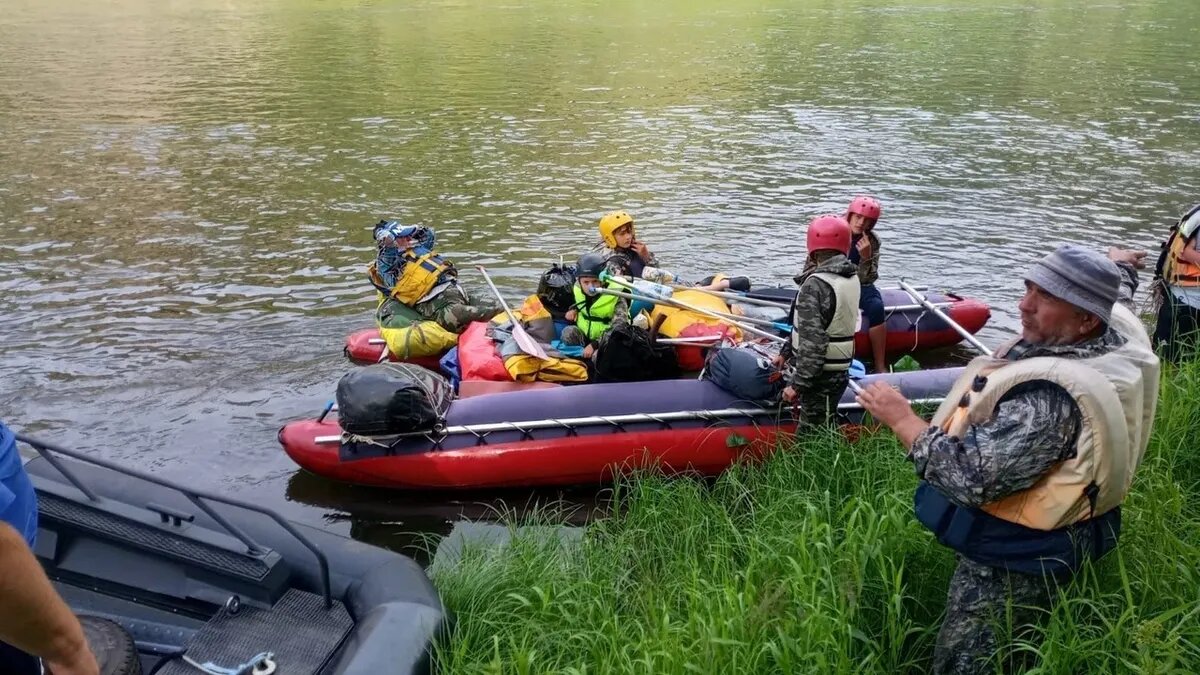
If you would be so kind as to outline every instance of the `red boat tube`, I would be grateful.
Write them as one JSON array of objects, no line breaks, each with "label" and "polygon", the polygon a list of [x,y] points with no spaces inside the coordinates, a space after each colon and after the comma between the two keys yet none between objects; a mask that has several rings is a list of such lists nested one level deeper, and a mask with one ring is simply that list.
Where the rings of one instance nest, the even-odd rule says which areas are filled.
[{"label": "red boat tube", "polygon": [[[342,444],[341,429],[334,420],[304,420],[285,425],[278,437],[288,455],[301,467],[322,476],[351,483],[410,489],[444,489],[587,484],[608,481],[617,472],[653,467],[669,473],[687,472],[715,476],[737,460],[762,457],[790,437],[796,427],[788,409],[768,408],[740,401],[706,380],[669,380],[650,382],[581,385],[483,395],[454,401],[447,415],[445,429],[437,433],[416,433],[385,443],[352,440]],[[864,380],[882,379],[897,384],[910,400],[939,400],[963,369],[957,368],[873,376]],[[861,421],[861,411],[854,409],[853,394],[848,392],[842,401],[848,421]]]}]

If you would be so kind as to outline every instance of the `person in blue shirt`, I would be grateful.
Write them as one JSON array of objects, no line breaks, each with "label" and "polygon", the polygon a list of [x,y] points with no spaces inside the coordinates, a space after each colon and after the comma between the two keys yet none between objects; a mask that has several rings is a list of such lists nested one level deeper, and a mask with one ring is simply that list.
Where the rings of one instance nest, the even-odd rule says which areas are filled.
[{"label": "person in blue shirt", "polygon": [[36,675],[42,672],[42,664],[52,675],[99,675],[99,666],[88,644],[81,624],[55,590],[32,552],[37,532],[37,513],[36,496],[17,449],[13,432],[0,421],[0,571],[0,654],[0,673],[7,675]]}]

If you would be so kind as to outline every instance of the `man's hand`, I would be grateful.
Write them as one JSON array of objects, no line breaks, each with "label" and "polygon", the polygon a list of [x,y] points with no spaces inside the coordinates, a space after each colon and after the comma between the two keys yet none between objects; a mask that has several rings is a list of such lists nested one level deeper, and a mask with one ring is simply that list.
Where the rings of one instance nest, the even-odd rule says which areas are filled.
[{"label": "man's hand", "polygon": [[929,425],[914,413],[909,402],[899,391],[889,384],[877,381],[868,385],[855,397],[858,403],[877,420],[891,428],[905,446],[910,449],[917,436]]},{"label": "man's hand", "polygon": [[798,395],[796,391],[793,387],[789,385],[782,390],[781,396],[783,401],[787,403],[793,403],[796,399]]},{"label": "man's hand", "polygon": [[595,349],[593,345],[589,344],[584,347],[582,354],[585,359],[590,359],[593,355],[595,353]]},{"label": "man's hand", "polygon": [[565,315],[565,319],[570,322],[574,322],[578,316],[578,312],[574,309],[569,309]]},{"label": "man's hand", "polygon": [[48,673],[52,675],[100,675],[99,667],[95,657],[85,641],[72,653],[61,659],[43,659]]},{"label": "man's hand", "polygon": [[631,247],[644,263],[649,262],[651,254],[647,247],[641,242],[636,241],[632,243]]},{"label": "man's hand", "polygon": [[1123,249],[1116,247],[1110,247],[1107,254],[1109,259],[1115,262],[1119,263],[1123,262],[1131,265],[1136,269],[1145,269],[1145,259],[1148,254],[1144,251],[1138,251]]},{"label": "man's hand", "polygon": [[0,613],[0,640],[30,654],[41,657],[53,675],[99,675],[99,667],[87,644],[83,629],[79,621],[56,591],[22,536],[7,523],[0,521],[0,602],[6,610]]},{"label": "man's hand", "polygon": [[870,241],[868,237],[864,235],[858,240],[856,247],[862,260],[868,260],[871,256],[872,249]]}]

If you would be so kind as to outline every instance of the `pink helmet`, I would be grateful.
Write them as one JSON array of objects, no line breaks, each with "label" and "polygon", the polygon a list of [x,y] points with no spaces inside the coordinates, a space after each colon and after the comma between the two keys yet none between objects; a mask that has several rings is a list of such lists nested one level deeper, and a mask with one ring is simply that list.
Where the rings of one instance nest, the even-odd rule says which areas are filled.
[{"label": "pink helmet", "polygon": [[848,254],[851,246],[851,229],[845,218],[832,214],[826,214],[817,217],[809,224],[807,232],[807,249],[810,254],[819,250],[835,250],[844,254]]},{"label": "pink helmet", "polygon": [[879,201],[869,196],[862,195],[854,197],[847,211],[847,218],[852,214],[857,214],[872,220],[876,220],[880,217],[882,209]]}]

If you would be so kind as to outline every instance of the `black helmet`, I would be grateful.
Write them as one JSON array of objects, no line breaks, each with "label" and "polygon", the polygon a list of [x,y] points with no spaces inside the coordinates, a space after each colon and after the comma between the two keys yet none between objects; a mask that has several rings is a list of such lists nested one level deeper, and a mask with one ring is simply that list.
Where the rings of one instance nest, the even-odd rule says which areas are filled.
[{"label": "black helmet", "polygon": [[576,273],[577,277],[589,277],[598,278],[605,268],[607,263],[605,256],[597,252],[590,252],[582,255],[578,260],[576,267]]},{"label": "black helmet", "polygon": [[538,297],[548,309],[562,313],[566,312],[573,306],[574,300],[572,287],[575,280],[575,268],[568,266],[560,266],[556,264],[541,275],[537,291]]}]

